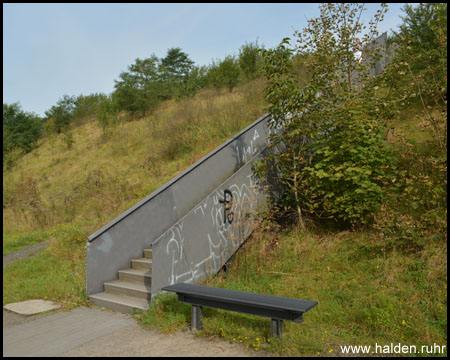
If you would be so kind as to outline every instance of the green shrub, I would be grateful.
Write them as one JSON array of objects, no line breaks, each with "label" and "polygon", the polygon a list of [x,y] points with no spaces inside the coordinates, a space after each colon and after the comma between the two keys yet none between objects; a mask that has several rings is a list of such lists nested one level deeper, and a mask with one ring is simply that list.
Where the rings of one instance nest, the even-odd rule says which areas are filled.
[{"label": "green shrub", "polygon": [[[265,72],[267,80],[265,95],[273,121],[269,126],[274,130],[281,127],[283,131],[273,131],[269,137],[274,151],[257,167],[257,174],[276,184],[280,183],[285,188],[281,203],[285,210],[296,214],[300,226],[305,229],[304,215],[336,219],[350,225],[363,224],[369,222],[382,203],[383,195],[383,184],[389,180],[393,160],[382,136],[384,130],[374,106],[374,94],[375,82],[369,78],[371,62],[359,63],[353,59],[353,44],[363,25],[355,15],[363,10],[363,5],[337,4],[325,4],[320,6],[320,17],[308,21],[308,26],[301,32],[296,32],[297,39],[295,46],[290,46],[290,39],[286,37],[277,48],[263,51]],[[305,84],[298,81],[298,72],[293,69],[293,58],[310,63],[307,68],[309,81]],[[376,21],[382,20],[384,7],[374,15]],[[376,34],[376,29],[372,28],[367,38]]]},{"label": "green shrub", "polygon": [[261,75],[262,67],[262,58],[259,46],[257,40],[256,42],[243,45],[239,50],[239,65],[242,72],[244,76],[247,80],[252,80],[256,78]]},{"label": "green shrub", "polygon": [[332,218],[352,224],[363,224],[369,222],[380,207],[385,194],[384,186],[392,169],[393,159],[382,136],[383,128],[376,120],[371,119],[363,107],[351,102],[335,113],[336,117],[335,127],[326,138],[317,139],[315,146],[317,149],[310,165],[304,168],[304,186],[308,191],[309,198],[305,198],[305,209],[310,213],[314,213],[324,217]]},{"label": "green shrub", "polygon": [[[27,153],[33,149],[37,141],[42,136],[42,121],[36,114],[24,112],[18,102],[10,105],[6,104],[3,104],[3,156],[4,162],[7,162],[7,168],[10,168],[20,155],[22,153]],[[14,152],[8,156],[6,155],[11,152]]]},{"label": "green shrub", "polygon": [[111,127],[118,123],[118,111],[116,103],[113,100],[113,96],[109,96],[102,98],[100,102],[96,105],[95,109],[96,117],[97,121],[103,132],[103,135],[106,136]]},{"label": "green shrub", "polygon": [[46,117],[47,121],[51,119],[53,122],[53,128],[56,133],[60,133],[64,131],[70,124],[74,117],[75,106],[76,102],[76,98],[73,96],[64,95],[63,97],[58,100],[56,105],[52,106],[49,110],[45,112]]},{"label": "green shrub", "polygon": [[241,73],[239,65],[236,59],[231,56],[227,56],[225,59],[217,63],[213,62],[208,71],[208,83],[212,86],[217,89],[228,88],[230,92],[238,83],[240,79],[240,73]]}]

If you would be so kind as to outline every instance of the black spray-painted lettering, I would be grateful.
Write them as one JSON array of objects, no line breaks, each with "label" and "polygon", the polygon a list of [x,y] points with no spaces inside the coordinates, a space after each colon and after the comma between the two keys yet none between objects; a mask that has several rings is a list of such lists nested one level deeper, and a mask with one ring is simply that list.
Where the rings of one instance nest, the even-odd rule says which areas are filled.
[{"label": "black spray-painted lettering", "polygon": [[[232,192],[229,190],[224,190],[224,198],[223,200],[219,200],[220,203],[224,203],[224,223],[228,222],[230,225],[232,222],[234,217],[234,213],[230,210],[232,206],[232,202],[233,198]],[[229,200],[227,199],[227,195],[229,195]]]}]

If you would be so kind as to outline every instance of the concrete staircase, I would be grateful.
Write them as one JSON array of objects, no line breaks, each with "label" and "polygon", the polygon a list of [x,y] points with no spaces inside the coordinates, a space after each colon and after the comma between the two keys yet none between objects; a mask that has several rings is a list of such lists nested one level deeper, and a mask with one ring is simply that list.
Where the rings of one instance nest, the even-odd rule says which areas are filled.
[{"label": "concrete staircase", "polygon": [[127,313],[131,312],[133,309],[143,311],[148,310],[151,299],[151,287],[152,249],[144,249],[144,257],[131,260],[131,268],[123,270],[119,270],[118,275],[119,279],[104,283],[104,292],[96,294],[90,295],[89,298],[94,304],[116,311]]}]

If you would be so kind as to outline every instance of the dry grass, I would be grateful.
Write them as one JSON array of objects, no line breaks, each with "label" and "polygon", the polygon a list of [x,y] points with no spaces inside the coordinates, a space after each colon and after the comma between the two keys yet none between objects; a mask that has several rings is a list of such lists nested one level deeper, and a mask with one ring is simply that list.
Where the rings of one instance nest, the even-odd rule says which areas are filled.
[{"label": "dry grass", "polygon": [[166,182],[263,114],[261,81],[255,81],[236,88],[232,93],[206,89],[193,98],[165,102],[153,115],[132,121],[123,121],[109,131],[107,137],[92,117],[80,122],[78,127],[72,129],[74,144],[68,149],[62,135],[52,135],[41,140],[37,149],[23,156],[12,170],[4,172],[3,186],[4,228],[7,233],[48,229],[61,224],[77,223],[87,225],[94,229],[103,225]]},{"label": "dry grass", "polygon": [[263,114],[262,99],[262,82],[255,81],[237,88],[232,93],[203,90],[195,98],[166,102],[152,115],[131,121],[124,119],[105,133],[93,118],[84,119],[71,129],[74,141],[73,145],[68,148],[63,135],[51,135],[41,140],[37,148],[19,159],[15,167],[3,173],[3,249],[4,253],[46,240],[50,247],[32,259],[24,259],[6,268],[3,275],[3,303],[38,298],[46,298],[63,303],[67,307],[85,303],[85,248],[87,236],[154,191]]}]

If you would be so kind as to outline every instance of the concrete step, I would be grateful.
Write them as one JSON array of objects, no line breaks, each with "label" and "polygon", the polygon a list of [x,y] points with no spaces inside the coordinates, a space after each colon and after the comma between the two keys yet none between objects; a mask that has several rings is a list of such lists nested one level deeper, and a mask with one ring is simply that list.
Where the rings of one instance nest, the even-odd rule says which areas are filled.
[{"label": "concrete step", "polygon": [[151,300],[151,287],[141,283],[132,282],[120,280],[116,280],[104,283],[105,292],[110,293],[121,295],[122,294],[128,296],[135,297],[143,299]]},{"label": "concrete step", "polygon": [[149,288],[151,288],[151,275],[152,273],[146,269],[136,269],[130,268],[123,270],[119,270],[119,280],[141,283],[145,284]]},{"label": "concrete step", "polygon": [[152,259],[152,249],[150,248],[148,249],[144,249],[144,258],[151,259]]},{"label": "concrete step", "polygon": [[152,266],[152,259],[144,258],[141,258],[137,259],[133,259],[132,262],[132,268],[137,269],[144,269],[151,270]]},{"label": "concrete step", "polygon": [[114,311],[118,311],[122,313],[130,313],[134,309],[138,311],[145,311],[149,309],[149,302],[148,300],[132,297],[104,292],[95,294],[89,296],[90,301],[99,306],[101,306]]}]

